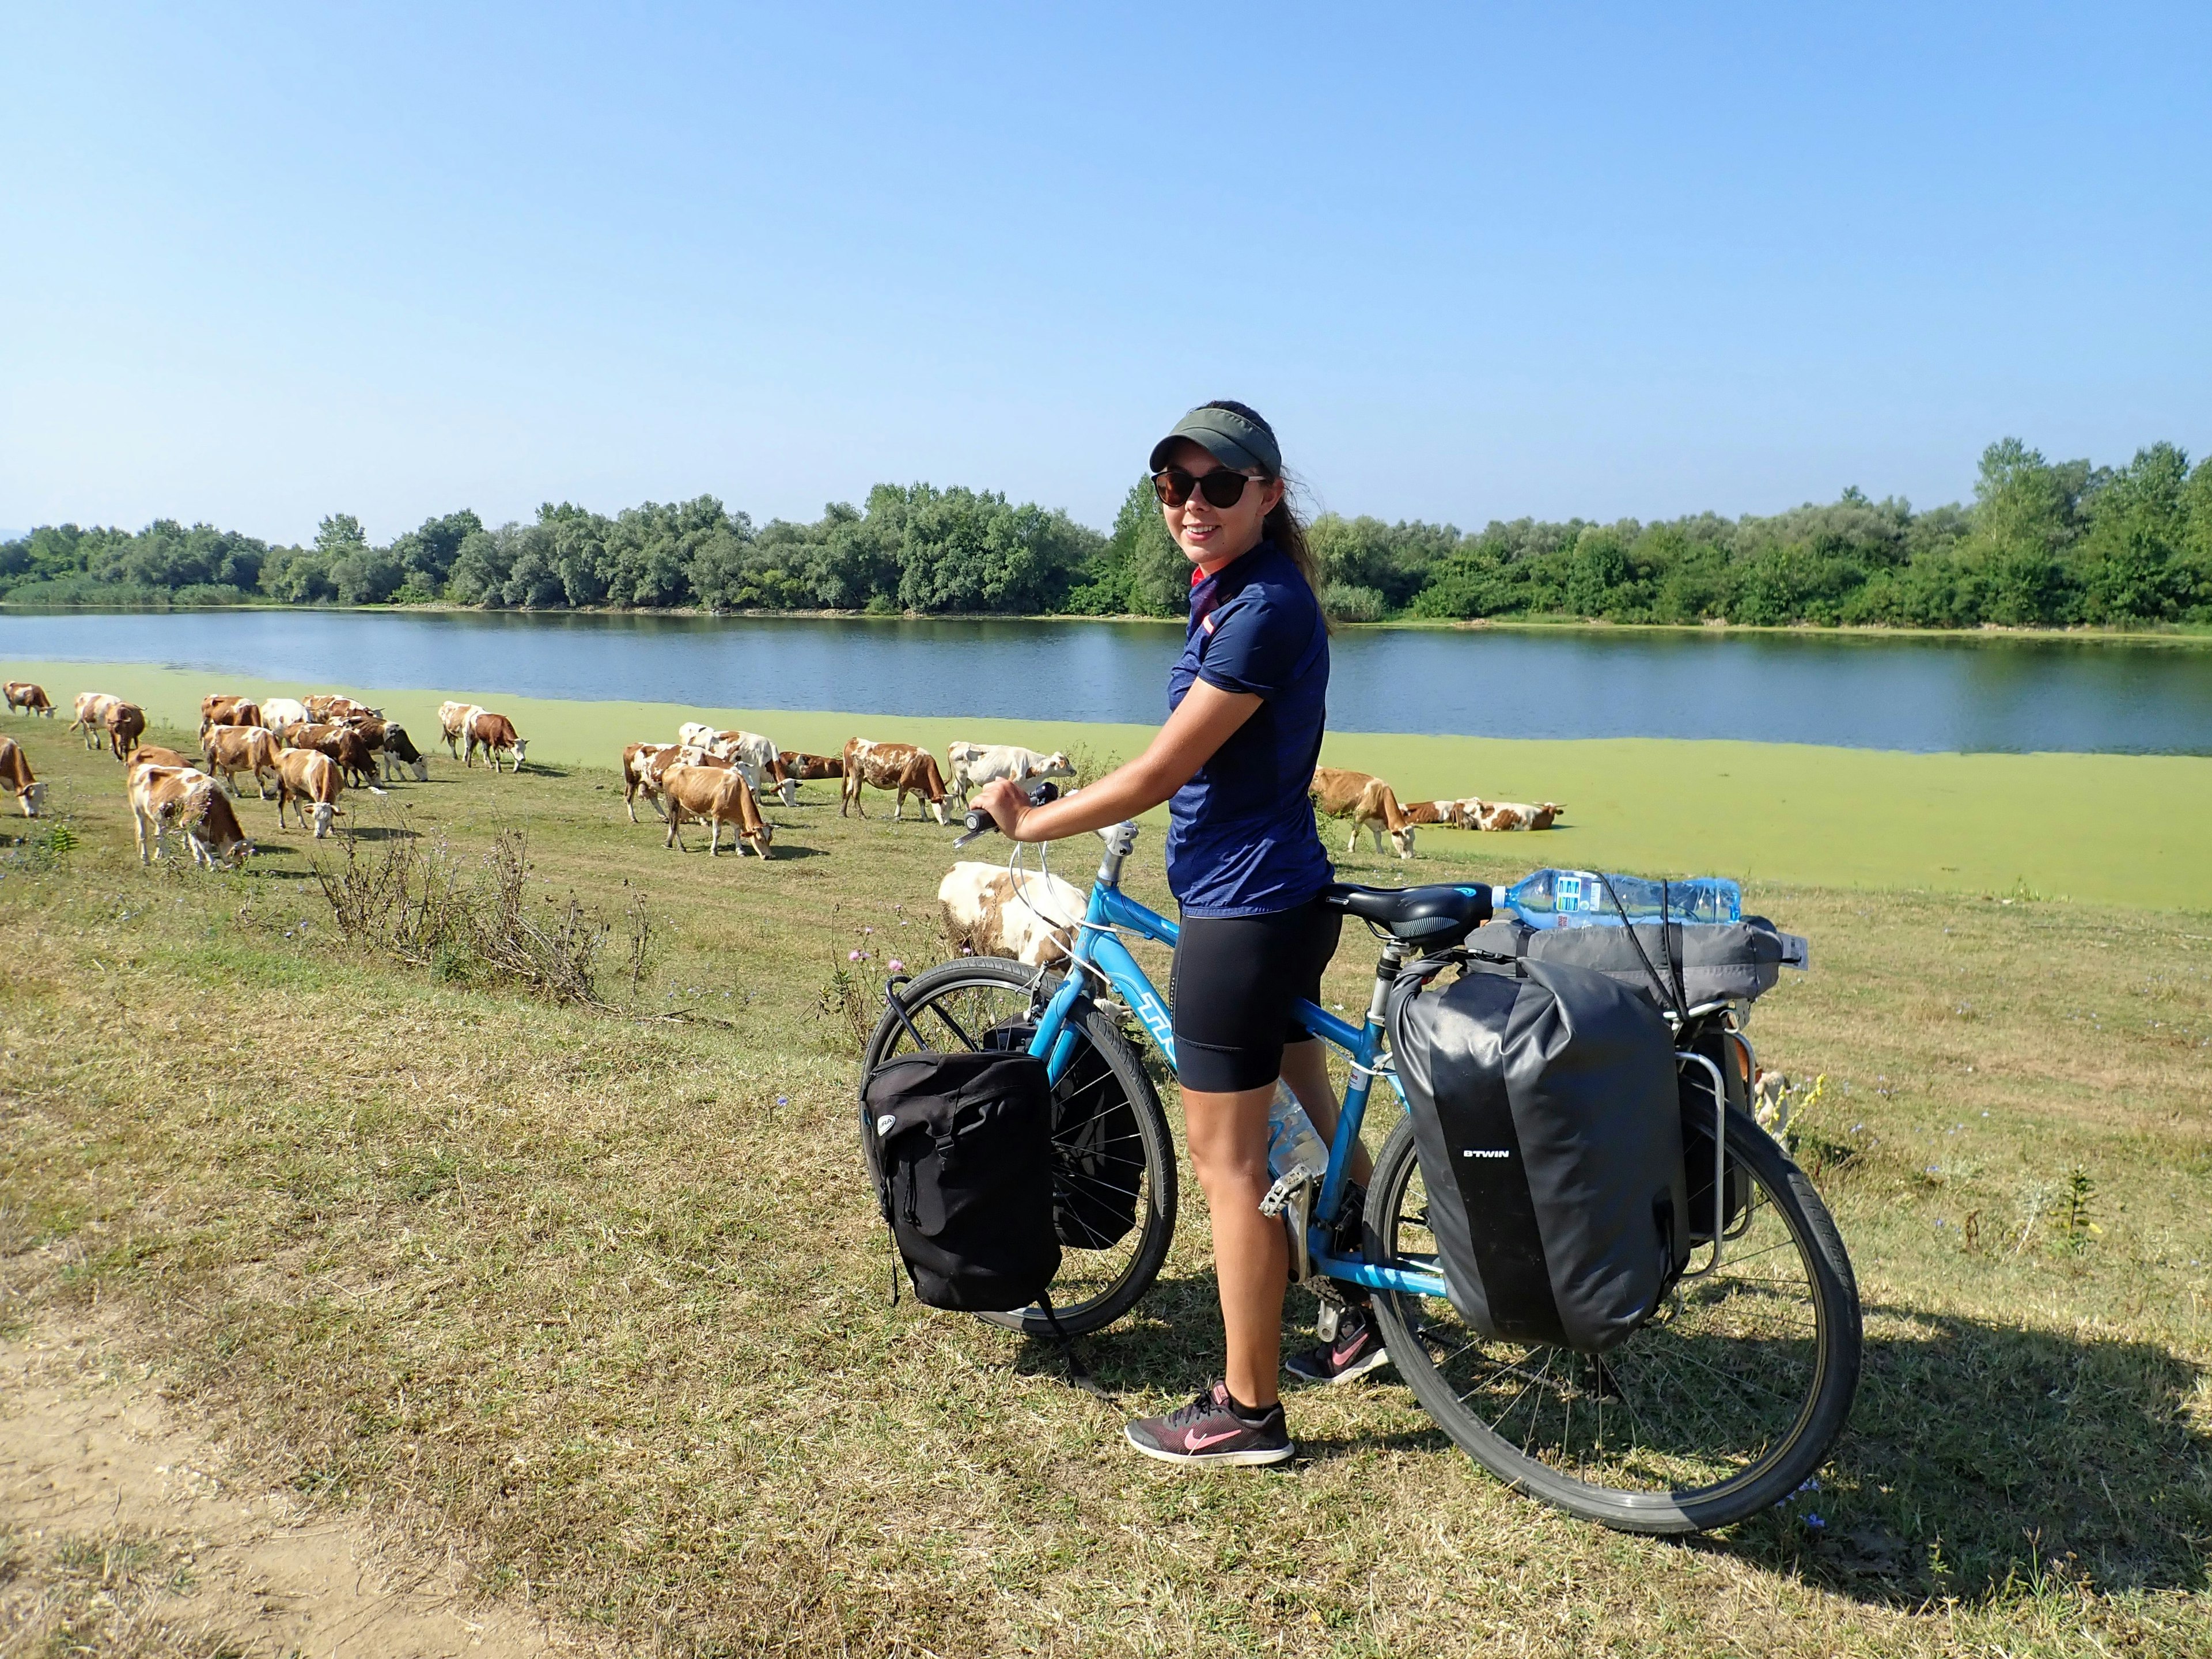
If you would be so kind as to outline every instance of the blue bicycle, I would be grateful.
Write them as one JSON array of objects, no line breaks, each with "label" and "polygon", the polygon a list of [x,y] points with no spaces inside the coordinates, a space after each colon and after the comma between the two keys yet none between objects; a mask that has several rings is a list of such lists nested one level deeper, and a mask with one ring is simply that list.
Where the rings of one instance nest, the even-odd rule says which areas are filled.
[{"label": "blue bicycle", "polygon": [[[1848,1413],[1860,1366],[1861,1316],[1854,1277],[1833,1222],[1808,1181],[1748,1111],[1753,1062],[1740,1006],[1718,1002],[1672,1015],[1684,1088],[1692,1229],[1701,1251],[1645,1328],[1599,1359],[1563,1349],[1480,1337],[1447,1299],[1408,1118],[1401,1115],[1380,1152],[1363,1206],[1347,1206],[1351,1159],[1378,1076],[1405,1102],[1387,1049],[1385,1001],[1403,970],[1432,974],[1490,909],[1490,890],[1477,884],[1385,889],[1335,884],[1327,901],[1365,922],[1382,942],[1372,992],[1360,1024],[1301,1002],[1296,1018],[1351,1063],[1337,1129],[1316,1191],[1277,1191],[1291,1234],[1292,1274],[1321,1297],[1325,1323],[1350,1285],[1367,1291],[1390,1359],[1415,1398],[1456,1444],[1507,1483],[1579,1516],[1631,1532],[1682,1533],[1725,1525],[1788,1498],[1824,1459]],[[1173,945],[1178,927],[1121,891],[1121,872],[1139,831],[1128,822],[1101,833],[1106,849],[1063,966],[1036,969],[992,956],[957,959],[890,985],[903,1012],[886,1012],[864,1056],[867,1071],[930,1040],[1043,1056],[1054,1093],[1056,1222],[1065,1249],[1051,1305],[979,1317],[1036,1335],[1096,1331],[1125,1315],[1150,1289],[1170,1251],[1177,1210],[1176,1164],[1169,1121],[1128,1028],[1134,1024],[1176,1064],[1170,1013],[1123,940],[1125,934]]]}]

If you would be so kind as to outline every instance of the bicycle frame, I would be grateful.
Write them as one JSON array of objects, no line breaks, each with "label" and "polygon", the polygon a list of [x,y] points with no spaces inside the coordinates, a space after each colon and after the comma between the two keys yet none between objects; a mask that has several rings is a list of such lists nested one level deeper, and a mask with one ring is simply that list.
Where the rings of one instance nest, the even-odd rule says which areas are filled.
[{"label": "bicycle frame", "polygon": [[[1171,1018],[1152,982],[1115,931],[1120,928],[1172,947],[1179,935],[1178,925],[1126,895],[1119,887],[1120,866],[1134,842],[1135,825],[1125,823],[1103,833],[1108,845],[1075,939],[1069,970],[1041,1017],[1028,1052],[1046,1060],[1048,1076],[1056,1083],[1073,1057],[1077,1037],[1067,1024],[1070,1012],[1094,979],[1117,992],[1173,1069],[1176,1064]],[[1403,1087],[1386,1065],[1379,1066],[1384,1033],[1385,981],[1378,978],[1364,1023],[1355,1027],[1309,1000],[1297,1001],[1292,1012],[1303,1027],[1347,1054],[1352,1065],[1308,1237],[1313,1270],[1324,1276],[1368,1288],[1443,1297],[1449,1293],[1442,1275],[1378,1267],[1334,1253],[1333,1220],[1342,1201],[1355,1146],[1376,1074],[1387,1076],[1403,1105]]]}]

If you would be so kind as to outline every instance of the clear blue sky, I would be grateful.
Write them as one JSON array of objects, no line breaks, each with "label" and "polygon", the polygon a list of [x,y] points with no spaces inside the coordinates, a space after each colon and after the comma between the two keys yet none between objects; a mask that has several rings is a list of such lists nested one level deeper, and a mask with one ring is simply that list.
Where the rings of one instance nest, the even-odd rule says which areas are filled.
[{"label": "clear blue sky", "polygon": [[2175,6],[1187,8],[1181,11],[970,4],[863,7],[10,7],[0,22],[0,525],[202,518],[286,540],[350,510],[380,538],[465,503],[495,522],[564,497],[604,509],[710,491],[756,515],[809,516],[884,479],[972,483],[1106,520],[1155,436],[1192,401],[1239,396],[1267,412],[1324,506],[1476,526],[1494,516],[1768,511],[1851,484],[1928,503],[1966,495],[1983,444],[2016,433],[2050,453],[2118,462],[2154,438],[2212,448],[2212,8]]}]

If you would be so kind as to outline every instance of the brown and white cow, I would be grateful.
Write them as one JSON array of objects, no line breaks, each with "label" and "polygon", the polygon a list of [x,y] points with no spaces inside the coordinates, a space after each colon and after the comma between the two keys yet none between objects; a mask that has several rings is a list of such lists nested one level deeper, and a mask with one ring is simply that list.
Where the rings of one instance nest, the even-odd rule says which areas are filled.
[{"label": "brown and white cow", "polygon": [[931,817],[940,825],[946,823],[946,793],[935,758],[928,750],[913,744],[871,741],[855,738],[849,739],[844,750],[841,817],[854,810],[865,818],[862,794],[863,785],[896,792],[894,821],[902,817],[903,801],[910,793],[922,797]]},{"label": "brown and white cow", "polygon": [[55,711],[44,688],[36,683],[9,681],[4,685],[6,702],[9,710],[40,714],[52,719]]},{"label": "brown and white cow", "polygon": [[320,724],[349,723],[381,716],[382,712],[340,694],[312,695],[301,700],[311,720]]},{"label": "brown and white cow", "polygon": [[13,738],[0,738],[0,784],[13,791],[24,817],[36,819],[40,814],[46,792],[46,785],[35,778],[22,749]]},{"label": "brown and white cow", "polygon": [[182,831],[195,864],[211,867],[234,863],[256,850],[245,836],[228,799],[209,776],[191,767],[133,766],[129,775],[128,793],[142,864],[161,857],[166,831],[173,828]]},{"label": "brown and white cow", "polygon": [[1086,913],[1085,895],[1066,881],[1043,872],[1016,872],[988,862],[961,861],[953,865],[939,888],[944,930],[950,943],[975,954],[1009,957],[1034,967],[1065,960],[1070,952],[1075,928]]},{"label": "brown and white cow", "polygon": [[474,754],[481,746],[494,774],[499,771],[499,754],[501,750],[511,751],[512,770],[518,773],[527,747],[507,716],[477,708],[470,716],[464,734],[464,764],[472,765]]},{"label": "brown and white cow", "polygon": [[251,697],[234,694],[208,694],[202,700],[200,730],[203,737],[210,728],[218,726],[262,726],[263,719],[260,705]]},{"label": "brown and white cow", "polygon": [[69,730],[82,732],[88,750],[99,750],[106,738],[106,718],[109,708],[122,702],[123,699],[111,694],[82,691],[74,699],[74,718]]},{"label": "brown and white cow", "polygon": [[281,737],[282,746],[288,749],[313,749],[326,755],[339,765],[348,784],[367,784],[375,775],[374,755],[366,739],[356,727],[345,724],[313,723],[288,726]]},{"label": "brown and white cow", "polygon": [[1360,828],[1370,830],[1376,853],[1381,854],[1385,832],[1399,858],[1413,857],[1414,830],[1388,783],[1370,775],[1341,769],[1317,768],[1310,790],[1316,811],[1325,816],[1352,821],[1353,828],[1346,851],[1354,850]]},{"label": "brown and white cow", "polygon": [[796,805],[796,780],[787,774],[773,741],[763,735],[736,730],[718,730],[700,722],[688,722],[679,729],[678,743],[703,749],[709,754],[730,760],[746,773],[747,781],[759,796],[773,789],[787,807]]},{"label": "brown and white cow", "polygon": [[312,804],[314,809],[313,832],[315,839],[325,838],[331,831],[344,788],[343,778],[336,762],[313,747],[285,750],[277,757],[277,818],[280,830],[285,827],[287,805],[291,806],[301,829],[309,828],[306,806]]},{"label": "brown and white cow", "polygon": [[228,782],[233,796],[241,795],[236,775],[243,770],[255,777],[258,799],[267,799],[266,775],[276,768],[279,750],[275,735],[258,726],[221,724],[208,726],[200,738],[208,772]]},{"label": "brown and white cow", "polygon": [[1564,805],[1553,801],[1538,804],[1491,802],[1471,797],[1461,805],[1468,811],[1469,827],[1488,831],[1543,830],[1551,829],[1565,811]]},{"label": "brown and white cow", "polygon": [[659,787],[667,808],[668,833],[665,845],[683,852],[679,829],[687,816],[710,824],[710,857],[717,853],[720,827],[726,822],[733,827],[733,844],[740,856],[748,844],[765,860],[773,840],[773,826],[767,823],[743,771],[734,763],[717,766],[683,763],[670,765],[660,774]]},{"label": "brown and white cow", "polygon": [[416,782],[428,781],[428,758],[417,749],[404,726],[381,716],[362,720],[353,726],[373,753],[380,757],[385,781],[396,781],[402,766],[410,769]]},{"label": "brown and white cow", "polygon": [[[641,795],[665,821],[667,813],[660,802],[660,776],[669,764],[684,763],[684,745],[635,742],[624,748],[621,769],[626,809],[631,823],[638,823],[634,803]],[[694,759],[703,758],[704,750],[689,750]]]},{"label": "brown and white cow", "polygon": [[132,753],[127,764],[128,769],[134,771],[149,766],[198,770],[196,762],[176,750],[166,747],[141,744]]},{"label": "brown and white cow", "polygon": [[951,788],[964,806],[973,789],[1001,779],[1020,783],[1033,778],[1073,777],[1076,769],[1065,751],[1048,754],[1013,745],[988,745],[967,742],[955,742],[947,745]]},{"label": "brown and white cow", "polygon": [[105,712],[104,720],[110,750],[118,760],[127,760],[131,750],[138,745],[147,724],[144,711],[138,705],[119,701],[110,705]]},{"label": "brown and white cow", "polygon": [[820,756],[800,751],[780,750],[778,757],[785,775],[794,781],[840,779],[843,776],[842,756]]},{"label": "brown and white cow", "polygon": [[465,739],[469,721],[475,714],[483,712],[479,706],[450,701],[442,702],[438,711],[441,739],[447,743],[452,757],[457,760],[461,757],[459,745]]}]

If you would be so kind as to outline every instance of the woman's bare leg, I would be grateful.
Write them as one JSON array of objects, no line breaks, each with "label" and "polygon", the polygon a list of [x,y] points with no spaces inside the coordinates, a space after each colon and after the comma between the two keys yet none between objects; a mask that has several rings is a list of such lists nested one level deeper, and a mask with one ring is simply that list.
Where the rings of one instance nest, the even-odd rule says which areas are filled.
[{"label": "woman's bare leg", "polygon": [[1270,1086],[1231,1093],[1182,1090],[1188,1150],[1210,1210],[1218,1290],[1226,1339],[1225,1380],[1231,1396],[1244,1407],[1267,1407],[1276,1403],[1283,1301],[1287,1284],[1288,1248],[1282,1222],[1261,1215],[1258,1207],[1272,1185],[1267,1164],[1268,1110],[1274,1090]]}]

